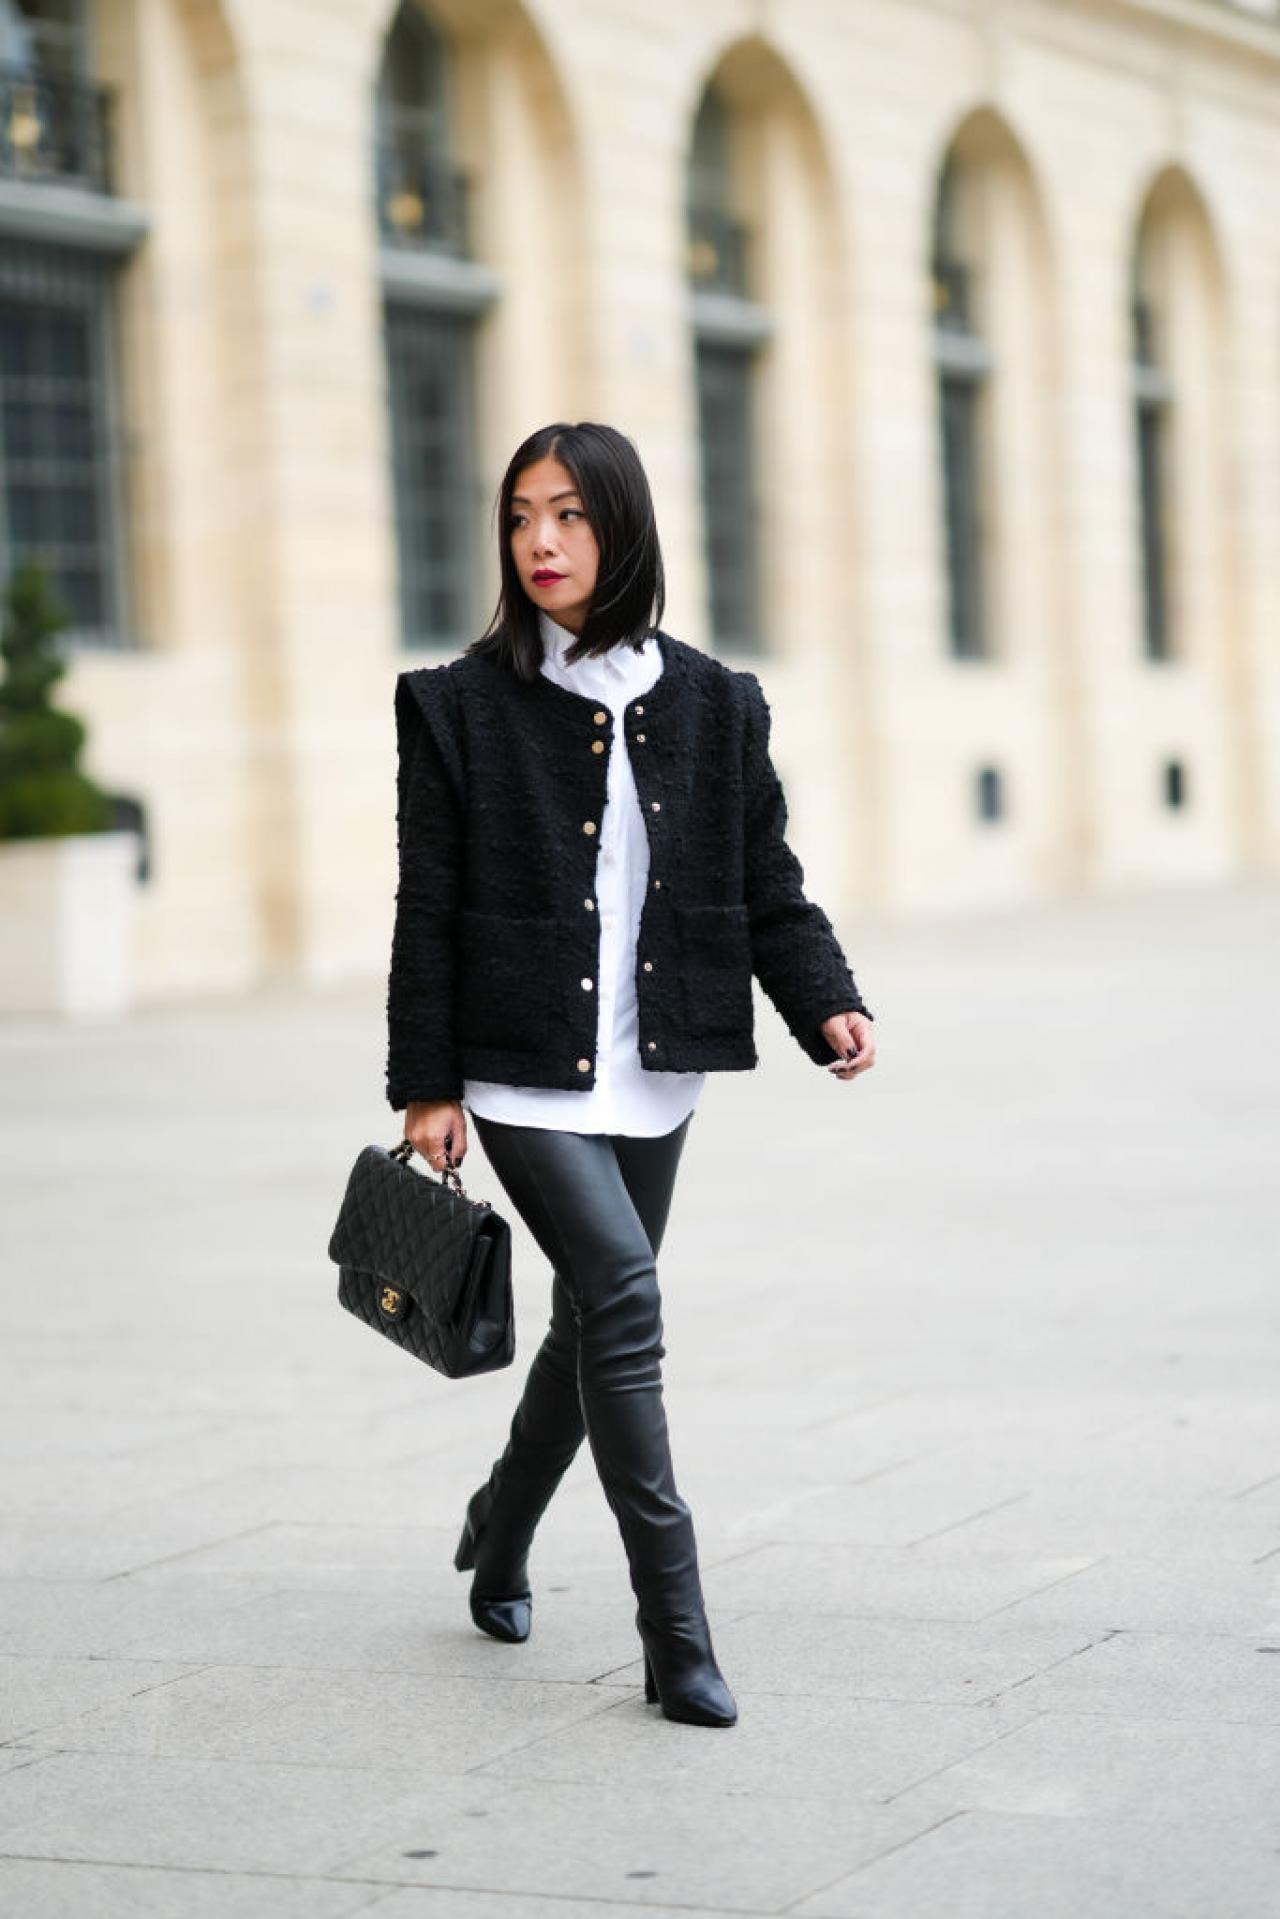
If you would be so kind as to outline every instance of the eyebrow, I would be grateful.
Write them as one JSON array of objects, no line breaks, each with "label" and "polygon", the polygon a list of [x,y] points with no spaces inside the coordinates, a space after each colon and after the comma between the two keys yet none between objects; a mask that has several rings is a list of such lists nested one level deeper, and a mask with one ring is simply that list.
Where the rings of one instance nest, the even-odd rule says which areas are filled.
[{"label": "eyebrow", "polygon": [[[551,502],[568,497],[578,497],[577,489],[567,489],[549,497]],[[512,503],[530,504],[529,496],[514,494],[511,497]]]}]

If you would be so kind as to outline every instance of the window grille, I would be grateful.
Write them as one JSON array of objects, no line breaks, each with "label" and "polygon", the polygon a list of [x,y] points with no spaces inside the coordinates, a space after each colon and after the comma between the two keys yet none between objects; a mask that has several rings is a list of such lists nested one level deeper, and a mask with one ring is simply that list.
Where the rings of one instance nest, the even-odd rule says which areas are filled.
[{"label": "window grille", "polygon": [[73,619],[66,641],[121,645],[123,632],[121,531],[122,451],[115,404],[114,262],[90,253],[42,243],[8,241],[0,254],[0,573],[5,577],[26,557],[42,559]]}]

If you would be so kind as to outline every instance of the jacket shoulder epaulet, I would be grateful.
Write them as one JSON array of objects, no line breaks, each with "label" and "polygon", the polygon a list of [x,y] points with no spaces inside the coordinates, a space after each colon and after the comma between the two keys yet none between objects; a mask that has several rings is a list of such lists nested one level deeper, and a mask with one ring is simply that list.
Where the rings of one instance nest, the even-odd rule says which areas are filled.
[{"label": "jacket shoulder epaulet", "polygon": [[461,793],[465,784],[455,669],[462,663],[451,661],[439,665],[405,669],[398,674],[395,690],[395,711],[401,754],[413,758],[409,748],[416,729],[425,724],[451,780]]}]

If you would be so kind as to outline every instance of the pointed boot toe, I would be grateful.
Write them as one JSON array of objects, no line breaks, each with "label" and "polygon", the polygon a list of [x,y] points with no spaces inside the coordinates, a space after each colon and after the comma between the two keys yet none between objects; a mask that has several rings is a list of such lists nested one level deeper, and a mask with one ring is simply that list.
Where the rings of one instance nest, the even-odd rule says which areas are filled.
[{"label": "pointed boot toe", "polygon": [[527,1592],[512,1595],[488,1596],[473,1591],[470,1595],[470,1609],[474,1623],[484,1631],[497,1639],[510,1643],[520,1643],[528,1638],[531,1627],[531,1594]]},{"label": "pointed boot toe", "polygon": [[644,1651],[644,1690],[647,1703],[661,1703],[664,1716],[676,1722],[707,1726],[731,1726],[738,1720],[737,1706],[716,1662],[705,1617],[683,1624],[658,1627],[638,1615],[637,1622]]}]

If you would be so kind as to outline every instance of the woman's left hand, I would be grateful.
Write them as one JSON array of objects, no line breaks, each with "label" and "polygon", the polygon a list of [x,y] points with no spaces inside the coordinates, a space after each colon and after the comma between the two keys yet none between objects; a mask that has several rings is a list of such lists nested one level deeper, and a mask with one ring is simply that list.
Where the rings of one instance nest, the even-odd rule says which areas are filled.
[{"label": "woman's left hand", "polygon": [[822,1023],[821,1031],[835,1051],[841,1056],[840,1061],[829,1063],[826,1069],[834,1079],[849,1080],[875,1065],[875,1039],[872,1021],[865,1014],[849,1011],[833,1015]]}]

